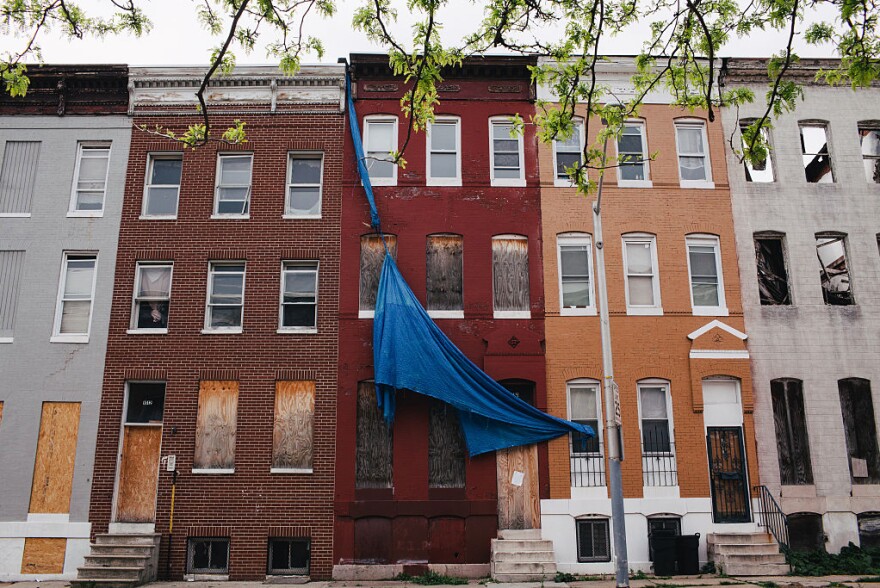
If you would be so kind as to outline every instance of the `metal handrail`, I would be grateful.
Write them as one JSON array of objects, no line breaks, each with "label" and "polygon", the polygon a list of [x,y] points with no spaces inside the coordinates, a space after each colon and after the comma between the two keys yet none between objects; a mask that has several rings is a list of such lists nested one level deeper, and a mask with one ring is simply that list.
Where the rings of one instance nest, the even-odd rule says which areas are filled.
[{"label": "metal handrail", "polygon": [[758,520],[758,524],[768,529],[779,545],[787,549],[789,546],[789,530],[787,517],[769,490],[765,485],[754,486],[754,490],[759,493],[760,509],[760,520]]}]

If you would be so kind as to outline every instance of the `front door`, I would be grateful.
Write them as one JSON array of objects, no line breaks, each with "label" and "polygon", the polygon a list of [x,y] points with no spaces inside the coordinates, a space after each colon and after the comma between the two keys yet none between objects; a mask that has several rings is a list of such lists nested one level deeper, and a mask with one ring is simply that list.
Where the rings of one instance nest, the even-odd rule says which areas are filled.
[{"label": "front door", "polygon": [[[498,529],[527,529],[540,528],[540,509],[538,479],[538,465],[537,446],[533,444],[496,451],[498,504]],[[505,380],[500,383],[518,398],[534,406],[535,396],[534,382],[522,380]]]},{"label": "front door", "polygon": [[707,442],[713,512],[713,520],[717,523],[728,523],[751,522],[742,427],[707,427]]}]

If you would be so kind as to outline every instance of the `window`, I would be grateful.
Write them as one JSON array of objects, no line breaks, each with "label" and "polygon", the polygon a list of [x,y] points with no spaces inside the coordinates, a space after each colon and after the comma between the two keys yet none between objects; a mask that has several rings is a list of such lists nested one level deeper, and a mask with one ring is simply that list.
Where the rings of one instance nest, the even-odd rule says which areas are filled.
[{"label": "window", "polygon": [[177,218],[182,169],[182,154],[149,154],[148,160],[142,216],[146,218]]},{"label": "window", "polygon": [[694,315],[719,316],[727,316],[728,312],[726,306],[721,268],[720,247],[718,237],[708,236],[689,236],[686,241],[688,253],[688,266],[691,285],[691,298]]},{"label": "window", "polygon": [[0,217],[29,217],[36,178],[41,141],[6,141],[4,147],[2,166],[0,170]]},{"label": "window", "polygon": [[239,383],[235,381],[201,381],[199,389],[198,411],[196,424],[195,445],[193,464],[193,473],[233,473],[235,462],[235,447],[237,427],[237,407],[239,392]]},{"label": "window", "polygon": [[831,158],[828,147],[827,136],[827,124],[821,123],[803,123],[799,124],[803,158],[803,164],[807,183],[833,183],[834,179]]},{"label": "window", "polygon": [[[768,152],[766,157],[761,161],[751,162],[745,159],[743,163],[745,173],[746,181],[754,183],[770,183],[774,182],[773,162],[770,156],[768,132],[766,126],[761,126],[760,135],[768,145]],[[746,136],[746,131],[749,126],[757,122],[755,119],[746,119],[740,121],[740,127],[742,144],[744,151],[748,146]]]},{"label": "window", "polygon": [[161,382],[154,383],[130,382],[128,386],[128,401],[126,411],[125,424],[151,424],[162,423],[164,409],[165,383]]},{"label": "window", "polygon": [[845,241],[846,237],[841,235],[824,235],[816,234],[817,253],[821,269],[820,274],[823,298],[826,305],[850,305],[855,304],[848,267]]},{"label": "window", "polygon": [[23,250],[5,250],[0,252],[0,343],[11,343],[13,339],[13,333],[18,295],[21,285],[21,277],[25,254]]},{"label": "window", "polygon": [[314,381],[277,381],[275,389],[275,401],[273,435],[273,459],[271,469],[273,473],[289,472],[294,473],[312,473],[313,453],[313,427],[316,386]]},{"label": "window", "polygon": [[138,263],[136,270],[134,305],[132,316],[132,329],[139,330],[155,330],[167,333],[168,318],[173,265],[169,263]]},{"label": "window", "polygon": [[569,175],[567,169],[580,166],[582,162],[582,153],[584,146],[584,127],[582,119],[576,118],[573,121],[572,135],[566,139],[555,139],[553,143],[555,167],[555,176],[554,181],[555,185],[563,187],[571,187],[573,184]]},{"label": "window", "polygon": [[287,197],[285,211],[285,217],[293,218],[310,217],[321,217],[323,166],[323,153],[290,153],[288,161]]},{"label": "window", "polygon": [[677,486],[677,469],[674,446],[669,387],[667,383],[658,381],[646,381],[638,384],[641,435],[642,439],[642,458],[643,482],[645,487]]},{"label": "window", "polygon": [[490,155],[491,163],[490,172],[491,186],[525,186],[525,176],[523,166],[523,138],[521,133],[517,133],[513,124],[508,117],[490,119],[489,123],[490,129]]},{"label": "window", "polygon": [[466,450],[465,441],[459,423],[458,411],[450,405],[435,399],[430,399],[428,448],[429,488],[464,488],[466,472]]},{"label": "window", "polygon": [[436,234],[427,236],[426,253],[426,295],[427,309],[430,315],[435,318],[463,318],[463,241],[461,235],[445,234]]},{"label": "window", "polygon": [[675,122],[680,179],[681,187],[713,187],[705,125],[702,121],[696,122]]},{"label": "window", "polygon": [[595,305],[593,297],[592,272],[591,235],[582,233],[566,233],[557,236],[557,248],[559,271],[560,315],[575,315],[596,314]]},{"label": "window", "polygon": [[626,280],[626,286],[625,290],[628,314],[661,314],[659,279],[657,273],[657,258],[655,237],[651,235],[623,235],[624,264]]},{"label": "window", "polygon": [[318,262],[284,262],[282,268],[282,283],[280,317],[280,331],[300,331],[317,332],[317,296]]},{"label": "window", "polygon": [[310,540],[306,538],[269,538],[269,555],[268,574],[308,575],[310,562]]},{"label": "window", "polygon": [[427,148],[426,181],[427,185],[446,185],[461,186],[461,151],[460,122],[458,118],[437,116],[434,121],[427,124]]},{"label": "window", "polygon": [[605,476],[602,439],[600,389],[598,382],[583,380],[574,380],[567,384],[569,407],[569,419],[577,423],[590,426],[596,435],[592,438],[578,433],[570,433],[571,481],[572,487],[599,487],[605,485]]},{"label": "window", "polygon": [[761,305],[788,305],[792,304],[789,288],[782,236],[768,235],[756,235],[754,240],[760,301]]},{"label": "window", "polygon": [[384,234],[384,238],[377,234],[370,234],[361,236],[360,276],[359,289],[359,318],[372,318],[374,310],[383,263],[387,250],[396,260],[397,250],[397,239],[395,235]]},{"label": "window", "polygon": [[811,552],[825,549],[825,535],[822,520],[822,516],[816,513],[803,512],[788,514],[786,518],[787,520],[789,543],[789,547],[792,551],[799,552]]},{"label": "window", "polygon": [[397,185],[397,166],[393,161],[392,153],[397,151],[398,139],[397,118],[389,116],[366,117],[364,124],[364,147],[366,159],[365,163],[368,170],[371,183],[376,186]]},{"label": "window", "polygon": [[859,123],[859,127],[860,143],[864,169],[866,179],[868,183],[880,183],[880,123],[875,122],[873,123]]},{"label": "window", "polygon": [[208,298],[205,327],[205,331],[241,332],[244,294],[245,266],[244,262],[211,262],[209,266],[208,293]]},{"label": "window", "polygon": [[639,186],[646,187],[650,186],[649,164],[644,123],[640,121],[629,121],[624,124],[622,133],[617,142],[617,148],[619,161],[618,174],[618,185],[623,186]]},{"label": "window", "polygon": [[249,203],[251,188],[253,154],[219,154],[218,159],[214,217],[246,218],[249,213]]},{"label": "window", "polygon": [[609,523],[607,519],[578,519],[576,523],[578,562],[606,562],[611,561],[611,557],[609,537]]},{"label": "window", "polygon": [[529,292],[528,251],[528,242],[526,237],[515,235],[501,235],[492,238],[493,258],[493,305],[495,318],[530,318]]},{"label": "window", "polygon": [[97,255],[91,254],[64,253],[55,322],[53,341],[58,342],[87,342],[90,329],[91,312],[95,288]]},{"label": "window", "polygon": [[771,381],[771,390],[781,482],[784,485],[808,485],[813,483],[813,478],[801,380],[791,379],[777,379]]},{"label": "window", "polygon": [[653,562],[655,561],[654,543],[653,539],[660,537],[676,537],[681,535],[681,519],[677,517],[650,517],[647,519],[648,525],[649,553],[649,560]]},{"label": "window", "polygon": [[838,381],[839,394],[845,433],[846,445],[850,459],[850,468],[853,484],[880,484],[880,455],[878,451],[876,425],[870,384],[868,380],[860,378],[847,378]]},{"label": "window", "polygon": [[391,488],[393,475],[392,430],[386,422],[377,405],[375,387],[373,381],[363,381],[358,384],[357,395],[356,488]]},{"label": "window", "polygon": [[230,543],[229,538],[188,538],[188,573],[193,574],[197,573],[204,574],[228,574],[229,547]]},{"label": "window", "polygon": [[94,144],[80,143],[78,147],[77,160],[73,186],[70,211],[69,216],[100,216],[103,212],[103,208],[107,182],[110,147],[110,143]]},{"label": "window", "polygon": [[867,548],[880,548],[880,512],[867,512],[857,515],[858,528],[859,534],[859,546],[864,549]]}]

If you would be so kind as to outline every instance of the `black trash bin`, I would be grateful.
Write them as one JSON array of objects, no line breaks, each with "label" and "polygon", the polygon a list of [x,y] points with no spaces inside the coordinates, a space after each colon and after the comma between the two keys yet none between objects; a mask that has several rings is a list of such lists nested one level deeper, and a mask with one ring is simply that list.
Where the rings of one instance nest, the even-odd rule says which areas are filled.
[{"label": "black trash bin", "polygon": [[653,564],[654,574],[658,576],[670,576],[676,574],[677,546],[677,536],[654,536],[650,539],[653,552]]},{"label": "black trash bin", "polygon": [[676,557],[678,564],[678,574],[683,575],[696,575],[700,573],[699,556],[699,533],[692,535],[682,535],[675,537],[676,541]]}]

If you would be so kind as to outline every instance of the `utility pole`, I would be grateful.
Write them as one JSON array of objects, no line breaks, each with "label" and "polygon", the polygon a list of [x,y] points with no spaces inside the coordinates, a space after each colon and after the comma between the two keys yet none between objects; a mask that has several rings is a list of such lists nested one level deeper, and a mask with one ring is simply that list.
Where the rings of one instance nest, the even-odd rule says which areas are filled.
[{"label": "utility pole", "polygon": [[603,368],[603,383],[609,469],[608,479],[612,510],[612,528],[614,544],[614,555],[616,563],[616,584],[618,588],[629,587],[627,546],[621,470],[622,452],[622,438],[619,394],[613,376],[612,352],[604,255],[604,245],[601,220],[601,201],[608,141],[607,136],[604,140],[602,162],[603,172],[598,181],[597,198],[593,206],[593,218],[596,243],[596,260],[597,302],[599,310]]}]

